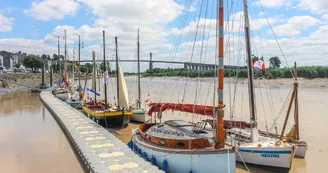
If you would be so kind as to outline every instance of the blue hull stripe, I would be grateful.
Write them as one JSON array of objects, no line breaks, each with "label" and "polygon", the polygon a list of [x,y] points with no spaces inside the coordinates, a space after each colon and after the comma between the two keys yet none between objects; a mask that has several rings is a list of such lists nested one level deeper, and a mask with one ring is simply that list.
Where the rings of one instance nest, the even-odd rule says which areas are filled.
[{"label": "blue hull stripe", "polygon": [[267,153],[272,154],[291,154],[291,151],[289,150],[255,150],[243,149],[239,149],[239,151],[244,152],[258,153],[267,154]]}]

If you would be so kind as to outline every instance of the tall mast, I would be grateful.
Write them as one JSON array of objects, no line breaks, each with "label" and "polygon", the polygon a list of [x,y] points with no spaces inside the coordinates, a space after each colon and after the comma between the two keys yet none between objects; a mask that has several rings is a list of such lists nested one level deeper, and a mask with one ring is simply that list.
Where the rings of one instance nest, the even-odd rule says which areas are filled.
[{"label": "tall mast", "polygon": [[138,69],[138,109],[141,109],[141,93],[140,78],[140,50],[139,35],[139,27],[138,30],[138,36],[137,40],[138,38],[137,45],[138,48],[137,53]]},{"label": "tall mast", "polygon": [[117,37],[115,37],[115,45],[116,59],[116,70],[117,84],[117,105],[118,109],[120,108],[119,103],[119,78],[118,74],[119,76],[118,70],[119,66],[118,62],[119,64],[118,57],[118,50]]},{"label": "tall mast", "polygon": [[218,21],[217,21],[219,33],[218,46],[218,61],[219,59],[218,73],[218,114],[216,118],[216,126],[215,143],[216,141],[215,147],[216,149],[223,148],[225,144],[225,137],[223,123],[224,125],[224,119],[223,121],[224,113],[223,93],[224,83],[224,0],[218,0],[218,10],[217,8],[218,14]]},{"label": "tall mast", "polygon": [[298,106],[298,89],[297,74],[297,70],[296,61],[294,64],[294,73],[295,79],[294,86],[295,98],[294,102],[295,106],[294,109],[294,113],[296,128],[296,140],[299,140],[300,139],[299,130],[299,121]]},{"label": "tall mast", "polygon": [[79,95],[81,95],[81,78],[80,80],[81,73],[81,69],[80,62],[81,64],[80,53],[80,46],[81,48],[80,40],[80,36],[79,34],[79,38],[78,51],[78,56],[79,62],[78,67],[79,71],[78,69],[79,81],[79,86],[78,84],[79,90]]},{"label": "tall mast", "polygon": [[[106,57],[105,52],[105,30],[103,30],[103,53],[104,67],[104,72],[108,71],[106,69],[106,60],[105,55]],[[107,85],[105,80],[104,83],[105,97],[105,109],[109,108],[106,106],[108,106],[107,103]]]},{"label": "tall mast", "polygon": [[59,75],[60,82],[62,77],[61,69],[62,71],[61,66],[60,53],[60,49],[59,36],[58,37],[58,55],[59,65],[59,69],[60,77]]},{"label": "tall mast", "polygon": [[245,27],[245,34],[246,48],[247,58],[248,78],[248,84],[250,109],[251,125],[252,128],[251,133],[251,141],[254,142],[258,141],[258,136],[257,121],[255,109],[255,101],[253,83],[253,72],[252,65],[251,50],[250,39],[249,26],[250,28],[248,13],[248,9],[247,0],[244,0],[244,7]]},{"label": "tall mast", "polygon": [[66,30],[65,28],[64,33],[65,44],[64,57],[64,64],[65,62],[64,67],[64,74],[66,77],[67,69],[67,43],[66,34]]},{"label": "tall mast", "polygon": [[92,54],[93,58],[93,83],[95,94],[95,103],[97,103],[96,96],[97,91],[96,88],[96,78],[97,80],[96,76],[97,78],[96,73],[96,60],[95,57],[96,59],[95,54],[94,50]]}]

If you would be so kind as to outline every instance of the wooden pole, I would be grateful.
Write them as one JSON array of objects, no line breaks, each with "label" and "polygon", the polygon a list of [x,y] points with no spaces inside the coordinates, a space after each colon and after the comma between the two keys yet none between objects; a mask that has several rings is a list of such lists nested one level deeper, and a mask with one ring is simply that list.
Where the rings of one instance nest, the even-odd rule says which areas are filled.
[{"label": "wooden pole", "polygon": [[292,104],[294,100],[295,94],[295,86],[291,97],[291,98],[288,108],[287,115],[286,115],[282,131],[280,136],[280,140],[282,140],[282,138],[283,138],[287,123],[291,109]]},{"label": "wooden pole", "polygon": [[224,119],[224,104],[223,99],[224,79],[224,0],[218,0],[218,6],[217,10],[218,14],[218,20],[217,25],[218,23],[219,32],[218,47],[219,45],[218,52],[218,61],[219,59],[218,73],[218,114],[216,118],[216,122],[215,147],[217,149],[224,148],[225,142],[224,122],[223,117]]}]

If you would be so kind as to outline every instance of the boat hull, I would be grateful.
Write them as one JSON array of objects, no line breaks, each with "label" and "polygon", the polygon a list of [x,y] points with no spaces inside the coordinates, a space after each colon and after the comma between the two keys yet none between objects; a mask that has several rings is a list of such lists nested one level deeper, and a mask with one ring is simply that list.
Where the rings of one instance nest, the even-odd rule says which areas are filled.
[{"label": "boat hull", "polygon": [[127,127],[132,115],[132,112],[130,111],[117,110],[107,111],[94,111],[88,108],[86,107],[88,106],[83,105],[82,107],[83,111],[87,114],[88,117],[99,124],[109,128],[123,128]]},{"label": "boat hull", "polygon": [[68,95],[70,94],[66,93],[59,93],[55,95],[57,98],[63,101],[67,101],[67,100],[69,96]]},{"label": "boat hull", "polygon": [[291,142],[291,144],[294,144],[296,146],[295,157],[301,158],[305,158],[306,153],[307,149],[307,143],[303,142],[299,143],[295,143]]},{"label": "boat hull", "polygon": [[144,123],[148,121],[149,119],[150,121],[150,117],[145,114],[147,113],[143,110],[136,110],[132,111],[131,121],[142,123]]},{"label": "boat hull", "polygon": [[[186,173],[191,171],[194,173],[202,173],[206,172],[210,173],[214,172],[235,173],[235,152],[230,149],[199,149],[195,150],[166,148],[157,145],[151,144],[141,139],[140,135],[134,135],[132,139],[134,150],[138,153],[144,156],[144,158],[149,160],[153,162],[157,166],[161,169],[171,173]],[[167,163],[167,167],[165,168],[163,163],[165,159]]]},{"label": "boat hull", "polygon": [[82,102],[80,101],[67,101],[67,105],[68,104],[74,108],[77,109],[82,109]]},{"label": "boat hull", "polygon": [[264,147],[245,147],[239,146],[241,147],[236,147],[236,160],[239,162],[245,162],[246,164],[250,164],[261,167],[273,168],[278,169],[283,172],[288,172],[291,166],[293,156],[293,152],[291,148],[286,148]]}]

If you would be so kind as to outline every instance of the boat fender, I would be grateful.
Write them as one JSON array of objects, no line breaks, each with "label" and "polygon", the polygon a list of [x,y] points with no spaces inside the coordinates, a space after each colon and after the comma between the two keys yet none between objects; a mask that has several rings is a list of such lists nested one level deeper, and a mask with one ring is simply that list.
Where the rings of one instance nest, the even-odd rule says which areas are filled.
[{"label": "boat fender", "polygon": [[143,152],[142,155],[146,161],[147,159],[148,161],[147,154],[146,152]]},{"label": "boat fender", "polygon": [[131,141],[129,141],[127,145],[128,145],[130,149],[133,149],[133,142]]},{"label": "boat fender", "polygon": [[151,159],[150,160],[150,161],[152,165],[156,165],[156,159],[153,155]]},{"label": "boat fender", "polygon": [[167,173],[168,164],[166,160],[164,160],[162,164],[162,170],[166,173]]},{"label": "boat fender", "polygon": [[133,148],[135,152],[136,150],[136,153],[138,148],[136,144],[133,144]]},{"label": "boat fender", "polygon": [[140,148],[138,148],[137,151],[141,156],[142,154],[142,152]]}]

